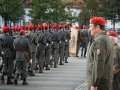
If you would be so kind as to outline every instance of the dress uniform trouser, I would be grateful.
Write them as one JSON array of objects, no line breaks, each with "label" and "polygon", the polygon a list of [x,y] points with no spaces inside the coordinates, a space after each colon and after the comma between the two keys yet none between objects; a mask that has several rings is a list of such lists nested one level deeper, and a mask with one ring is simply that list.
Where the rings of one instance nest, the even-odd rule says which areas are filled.
[{"label": "dress uniform trouser", "polygon": [[46,49],[45,52],[45,61],[48,66],[50,62],[50,59],[51,49]]},{"label": "dress uniform trouser", "polygon": [[16,61],[16,68],[17,66],[16,74],[20,74],[18,75],[22,74],[22,77],[25,78],[26,78],[28,74],[28,70],[27,65],[28,67],[28,62],[26,61]]},{"label": "dress uniform trouser", "polygon": [[51,51],[52,57],[53,59],[55,64],[58,64],[58,58],[59,48],[52,48],[52,53]]},{"label": "dress uniform trouser", "polygon": [[38,60],[39,68],[43,68],[43,66],[45,59],[45,50],[40,50],[42,51],[38,51]]},{"label": "dress uniform trouser", "polygon": [[78,55],[80,46],[80,43],[77,43],[76,54],[77,55]]},{"label": "dress uniform trouser", "polygon": [[32,52],[32,62],[31,67],[31,71],[34,71],[35,64],[36,58],[36,52]]},{"label": "dress uniform trouser", "polygon": [[59,53],[60,61],[63,61],[64,55],[64,46],[59,48]]},{"label": "dress uniform trouser", "polygon": [[12,77],[13,69],[14,63],[12,58],[3,58],[3,68],[2,72],[7,73],[7,77]]},{"label": "dress uniform trouser", "polygon": [[69,55],[69,45],[65,45],[65,53],[64,51],[65,56],[65,60],[67,60]]}]

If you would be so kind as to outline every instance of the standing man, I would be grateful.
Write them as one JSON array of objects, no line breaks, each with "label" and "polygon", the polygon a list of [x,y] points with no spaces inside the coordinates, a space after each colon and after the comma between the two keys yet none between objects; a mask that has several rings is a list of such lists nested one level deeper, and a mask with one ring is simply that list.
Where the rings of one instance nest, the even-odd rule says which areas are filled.
[{"label": "standing man", "polygon": [[34,26],[33,25],[29,25],[31,26],[28,26],[29,31],[26,35],[28,38],[30,45],[30,47],[32,55],[32,61],[30,69],[31,67],[31,70],[30,76],[35,76],[34,68],[35,66],[36,55],[37,51],[38,39],[37,35],[34,30]]},{"label": "standing man", "polygon": [[85,58],[86,56],[87,49],[88,43],[88,39],[89,41],[88,36],[88,30],[87,32],[86,27],[87,26],[83,25],[83,30],[81,32],[81,38],[82,36],[81,41],[81,48],[82,46],[81,55],[82,58],[83,54]]},{"label": "standing man", "polygon": [[120,90],[120,54],[119,56],[120,52],[120,47],[117,43],[118,39],[118,34],[114,31],[109,31],[108,34],[114,45],[115,52],[114,55],[114,62],[113,71],[114,77],[113,75],[112,89],[110,90]]},{"label": "standing man", "polygon": [[16,39],[15,39],[13,44],[16,51],[16,60],[15,58],[17,67],[16,74],[16,76],[14,80],[14,84],[17,85],[18,83],[19,74],[20,76],[22,73],[23,81],[23,85],[27,85],[28,83],[27,81],[26,83],[27,73],[28,73],[27,70],[28,62],[26,57],[27,53],[31,60],[31,55],[30,46],[29,42],[27,38],[25,38],[25,34],[26,34],[24,30],[20,30],[20,37]]},{"label": "standing man", "polygon": [[57,24],[54,24],[52,28],[53,28],[54,32],[53,30],[52,39],[52,43],[51,48],[52,46],[52,52],[51,50],[52,57],[54,61],[54,68],[57,68],[58,60],[59,49],[59,45],[60,39],[59,34],[57,30]]},{"label": "standing man", "polygon": [[43,27],[42,30],[40,26],[38,26],[38,40],[37,53],[37,57],[38,61],[37,61],[39,65],[39,73],[43,73],[43,65],[45,61],[45,55],[46,41],[46,36],[44,32],[43,31]]},{"label": "standing man", "polygon": [[75,28],[78,32],[77,35],[78,33],[77,38],[77,42],[76,53],[76,57],[78,57],[80,46],[81,40],[81,36],[80,27],[79,26],[75,26]]},{"label": "standing man", "polygon": [[64,30],[66,35],[65,46],[65,52],[64,53],[65,57],[64,55],[65,61],[65,63],[68,63],[67,58],[68,60],[69,52],[69,41],[71,38],[71,30],[70,32],[68,24],[64,24],[64,29],[66,30]]},{"label": "standing man", "polygon": [[99,17],[94,17],[90,19],[90,26],[89,30],[91,31],[91,35],[94,36],[94,41],[93,41],[91,46],[89,50],[87,61],[87,70],[86,70],[88,86],[88,90],[109,90],[111,86],[112,82],[113,74],[113,67],[114,51],[114,47],[112,42],[108,36],[105,31],[105,26],[106,22],[103,18]]},{"label": "standing man", "polygon": [[46,70],[50,70],[49,64],[50,62],[51,49],[51,45],[52,39],[51,34],[48,29],[48,26],[50,30],[50,28],[46,23],[44,26],[46,38],[46,43],[45,56],[45,64]]},{"label": "standing man", "polygon": [[59,48],[59,53],[60,61],[59,65],[64,65],[63,60],[64,62],[64,54],[65,44],[66,36],[64,31],[63,30],[63,26],[61,25],[58,26],[59,30],[60,39]]},{"label": "standing man", "polygon": [[7,27],[3,27],[2,30],[3,34],[0,35],[0,39],[2,40],[1,44],[2,48],[2,54],[3,62],[3,66],[1,78],[1,83],[4,83],[4,76],[6,72],[7,74],[7,84],[13,84],[13,80],[12,82],[11,80],[13,69],[14,64],[13,63],[15,57],[13,57],[13,54],[15,56],[15,53],[13,53],[14,50],[13,45],[14,37],[9,35],[9,28]]}]

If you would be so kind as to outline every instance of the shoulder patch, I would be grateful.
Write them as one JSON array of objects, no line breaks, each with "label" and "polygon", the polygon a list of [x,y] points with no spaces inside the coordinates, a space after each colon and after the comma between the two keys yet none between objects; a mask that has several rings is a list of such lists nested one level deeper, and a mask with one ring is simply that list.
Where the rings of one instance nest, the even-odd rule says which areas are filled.
[{"label": "shoulder patch", "polygon": [[100,54],[100,49],[98,48],[96,52],[98,54]]}]

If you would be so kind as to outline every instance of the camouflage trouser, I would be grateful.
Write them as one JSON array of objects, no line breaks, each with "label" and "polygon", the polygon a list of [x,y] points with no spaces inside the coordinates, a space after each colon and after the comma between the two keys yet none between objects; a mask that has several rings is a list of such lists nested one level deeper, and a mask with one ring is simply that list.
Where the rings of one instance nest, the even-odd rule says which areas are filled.
[{"label": "camouflage trouser", "polygon": [[69,45],[67,45],[66,44],[64,52],[65,51],[64,53],[66,61],[67,60],[69,55]]},{"label": "camouflage trouser", "polygon": [[50,62],[51,49],[46,49],[45,52],[45,61],[48,66]]},{"label": "camouflage trouser", "polygon": [[7,77],[12,77],[13,70],[14,64],[14,62],[12,58],[3,58],[3,67],[2,72],[7,73]]},{"label": "camouflage trouser", "polygon": [[32,62],[31,67],[31,71],[34,71],[35,64],[36,58],[36,52],[32,52]]},{"label": "camouflage trouser", "polygon": [[26,61],[16,61],[16,66],[17,70],[16,68],[16,74],[22,74],[22,77],[25,78],[27,77],[28,73],[28,67],[27,69],[28,65],[28,62]]},{"label": "camouflage trouser", "polygon": [[43,66],[45,59],[45,50],[41,50],[43,51],[38,51],[37,54],[39,67],[43,68]]}]

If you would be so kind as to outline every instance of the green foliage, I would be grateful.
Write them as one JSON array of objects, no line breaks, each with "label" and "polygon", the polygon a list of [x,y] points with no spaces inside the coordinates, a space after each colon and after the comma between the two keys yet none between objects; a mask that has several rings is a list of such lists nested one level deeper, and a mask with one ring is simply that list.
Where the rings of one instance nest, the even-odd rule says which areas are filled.
[{"label": "green foliage", "polygon": [[16,22],[24,18],[23,16],[25,13],[23,6],[19,5],[21,4],[23,0],[0,0],[0,14],[4,20],[5,21],[5,25],[7,25],[7,21],[10,21],[15,23]]},{"label": "green foliage", "polygon": [[30,13],[28,15],[33,18],[33,23],[34,23],[36,24],[45,22],[50,23],[55,23],[53,22],[58,23],[66,23],[67,21],[70,22],[74,21],[76,18],[76,16],[74,16],[73,17],[72,12],[66,7],[73,4],[70,2],[66,2],[66,3],[61,0],[33,0],[33,5],[30,11],[29,11]]}]

